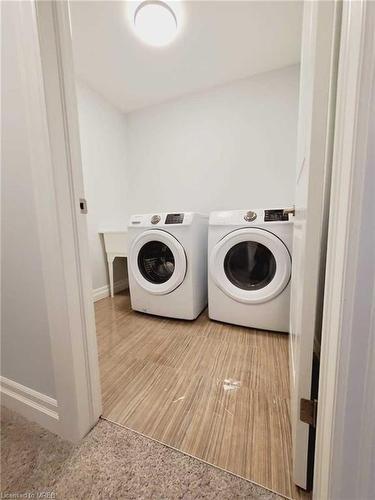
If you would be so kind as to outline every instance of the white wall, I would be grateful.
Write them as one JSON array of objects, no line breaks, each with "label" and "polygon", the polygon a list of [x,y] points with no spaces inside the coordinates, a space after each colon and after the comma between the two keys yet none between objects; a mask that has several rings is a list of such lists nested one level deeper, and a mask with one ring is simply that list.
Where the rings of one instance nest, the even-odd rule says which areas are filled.
[{"label": "white wall", "polygon": [[144,213],[166,210],[177,211],[190,210],[206,212],[210,210],[267,207],[281,207],[294,204],[297,110],[298,102],[299,68],[294,66],[279,70],[273,71],[204,92],[128,114],[127,119],[127,168],[129,187],[129,209],[131,213]]},{"label": "white wall", "polygon": [[[85,191],[88,202],[88,225],[94,290],[107,285],[108,279],[103,243],[98,234],[103,229],[121,230],[126,228],[129,216],[136,213],[192,210],[204,212],[220,209],[227,209],[289,206],[294,203],[296,134],[299,78],[299,67],[293,66],[257,76],[142,110],[124,114],[82,83],[77,84]],[[122,258],[115,264],[115,281],[124,278],[125,263]]]},{"label": "white wall", "polygon": [[[80,82],[77,85],[83,172],[85,188],[85,193],[88,203],[88,213],[87,217],[92,270],[93,288],[97,289],[108,284],[108,277],[103,242],[98,233],[103,230],[125,230],[128,222],[129,212],[126,152],[126,121],[124,115],[91,89]],[[115,259],[115,281],[123,280],[126,276],[124,259]]]},{"label": "white wall", "polygon": [[1,158],[2,166],[1,219],[1,311],[1,375],[6,378],[49,396],[55,396],[55,389],[44,283],[42,275],[42,265],[32,170],[31,154],[32,142],[29,135],[31,125],[26,100],[28,82],[25,78],[22,55],[22,51],[18,45],[19,40],[12,21],[18,14],[18,4],[4,3],[2,7],[2,114],[2,149]]}]

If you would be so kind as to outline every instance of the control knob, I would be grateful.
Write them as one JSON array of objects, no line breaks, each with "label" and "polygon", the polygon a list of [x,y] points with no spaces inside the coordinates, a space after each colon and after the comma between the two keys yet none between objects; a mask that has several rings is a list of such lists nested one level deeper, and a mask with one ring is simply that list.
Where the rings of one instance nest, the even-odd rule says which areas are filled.
[{"label": "control knob", "polygon": [[156,224],[160,222],[161,218],[159,215],[153,215],[151,219],[151,223],[154,224]]},{"label": "control knob", "polygon": [[257,217],[257,216],[256,212],[252,211],[248,211],[245,215],[244,218],[247,222],[251,222],[255,220]]}]

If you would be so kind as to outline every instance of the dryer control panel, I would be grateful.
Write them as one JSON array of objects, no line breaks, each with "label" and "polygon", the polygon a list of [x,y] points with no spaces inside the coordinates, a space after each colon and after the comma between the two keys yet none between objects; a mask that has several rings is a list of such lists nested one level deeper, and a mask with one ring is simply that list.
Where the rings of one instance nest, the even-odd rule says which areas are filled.
[{"label": "dryer control panel", "polygon": [[182,224],[184,219],[184,213],[174,213],[172,214],[167,214],[165,220],[165,224]]},{"label": "dryer control panel", "polygon": [[264,222],[268,222],[289,221],[289,217],[288,213],[284,213],[284,209],[272,209],[268,210],[264,210]]}]

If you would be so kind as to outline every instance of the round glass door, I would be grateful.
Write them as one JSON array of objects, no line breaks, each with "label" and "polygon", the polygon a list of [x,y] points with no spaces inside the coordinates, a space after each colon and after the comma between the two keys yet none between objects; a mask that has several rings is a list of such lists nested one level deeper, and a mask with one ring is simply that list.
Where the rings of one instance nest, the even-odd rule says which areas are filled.
[{"label": "round glass door", "polygon": [[129,258],[129,270],[131,274],[142,289],[150,293],[157,295],[161,295],[169,293],[176,289],[183,281],[185,277],[187,269],[187,265],[185,252],[181,244],[176,238],[166,231],[154,229],[156,230],[147,230],[138,235],[130,245]]},{"label": "round glass door", "polygon": [[237,229],[226,235],[215,245],[210,254],[209,261],[210,275],[218,287],[227,295],[237,301],[249,304],[253,304],[265,302],[275,297],[283,291],[289,282],[291,274],[291,258],[288,250],[283,242],[275,235],[269,231],[258,228]]},{"label": "round glass door", "polygon": [[166,244],[159,241],[150,241],[142,246],[138,255],[138,266],[141,273],[144,278],[151,283],[159,284],[164,283],[170,279],[175,269],[175,260],[172,252]]},{"label": "round glass door", "polygon": [[224,260],[224,270],[227,277],[232,284],[244,290],[258,290],[268,285],[272,280],[276,272],[276,261],[271,251],[263,244],[252,241],[246,241],[234,245],[227,253]]}]

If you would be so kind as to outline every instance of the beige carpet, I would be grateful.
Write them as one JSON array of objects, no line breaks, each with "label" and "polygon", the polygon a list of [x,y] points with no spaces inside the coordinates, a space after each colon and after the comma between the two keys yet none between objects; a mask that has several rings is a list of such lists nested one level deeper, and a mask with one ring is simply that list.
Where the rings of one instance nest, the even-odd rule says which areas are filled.
[{"label": "beige carpet", "polygon": [[24,419],[2,407],[1,422],[1,498],[10,498],[9,494],[19,494],[14,496],[20,498],[20,494],[35,493],[28,498],[37,498],[36,492],[52,492],[50,498],[73,499],[212,499],[218,500],[242,498],[251,499],[274,500],[282,498],[245,480],[236,477],[133,432],[104,420],[100,421],[81,443],[75,446],[59,438],[35,424]]}]

